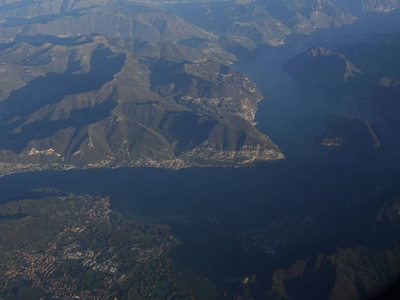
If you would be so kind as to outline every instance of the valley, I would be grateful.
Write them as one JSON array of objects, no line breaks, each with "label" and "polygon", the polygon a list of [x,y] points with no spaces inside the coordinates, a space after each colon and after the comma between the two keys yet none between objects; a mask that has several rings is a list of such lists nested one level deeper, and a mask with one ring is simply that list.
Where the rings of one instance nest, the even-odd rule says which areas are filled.
[{"label": "valley", "polygon": [[22,1],[0,0],[0,176],[0,224],[2,229],[0,273],[1,299],[49,299],[53,298],[118,299],[369,299],[396,281],[399,271],[399,156],[397,46],[397,1],[360,0],[351,2],[338,0],[173,1],[71,0]]}]

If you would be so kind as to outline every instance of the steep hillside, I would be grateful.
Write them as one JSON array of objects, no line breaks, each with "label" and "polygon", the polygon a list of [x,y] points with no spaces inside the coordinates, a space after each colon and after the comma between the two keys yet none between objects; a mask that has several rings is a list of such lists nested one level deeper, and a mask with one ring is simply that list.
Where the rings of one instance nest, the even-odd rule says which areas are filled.
[{"label": "steep hillside", "polygon": [[331,2],[327,0],[315,0],[299,1],[295,0],[285,1],[261,0],[257,1],[219,1],[203,3],[171,5],[171,11],[175,12],[185,19],[190,21],[199,26],[208,30],[224,36],[232,43],[241,45],[243,47],[251,49],[252,45],[263,44],[274,46],[278,46],[284,44],[287,36],[293,34],[311,34],[319,30],[325,29],[336,28],[353,23],[358,19],[347,11],[335,5]]},{"label": "steep hillside", "polygon": [[3,21],[1,28],[1,40],[5,42],[10,41],[19,34],[35,36],[39,34],[57,36],[72,36],[93,34],[124,37],[133,37],[137,39],[156,41],[177,41],[182,39],[194,37],[205,38],[210,38],[214,36],[200,28],[196,27],[176,16],[156,8],[140,5],[130,1],[120,0],[85,1],[81,0],[75,1],[65,1],[50,0],[46,1],[24,1],[1,5],[0,17]]},{"label": "steep hillside", "polygon": [[399,69],[400,65],[400,60],[398,54],[400,50],[400,34],[391,34],[389,35],[378,35],[363,42],[337,51],[333,51],[319,47],[309,50],[296,56],[287,63],[286,68],[289,72],[300,80],[310,82],[329,89],[335,92],[343,99],[355,103],[388,119],[394,119],[398,120],[400,109],[398,98],[400,91],[399,87],[400,77]]},{"label": "steep hillside", "polygon": [[245,76],[195,50],[172,43],[161,44],[115,38],[98,37],[76,38],[69,47],[47,43],[37,46],[27,43],[18,43],[0,52],[1,72],[12,74],[12,86],[8,77],[0,82],[1,96],[1,152],[3,173],[26,169],[51,168],[118,166],[139,166],[146,165],[176,168],[194,165],[247,165],[259,162],[284,158],[278,148],[265,136],[256,130],[252,124],[257,103],[262,97],[255,85]]}]

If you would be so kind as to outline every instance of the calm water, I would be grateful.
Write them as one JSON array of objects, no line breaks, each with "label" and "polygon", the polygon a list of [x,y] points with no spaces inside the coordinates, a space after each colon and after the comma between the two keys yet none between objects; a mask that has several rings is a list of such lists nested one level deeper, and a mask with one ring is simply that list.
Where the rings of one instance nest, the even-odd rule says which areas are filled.
[{"label": "calm water", "polygon": [[[298,44],[290,47],[266,49],[256,60],[234,65],[235,69],[246,73],[255,81],[266,99],[259,103],[259,108],[256,118],[259,130],[270,136],[280,147],[288,159],[282,162],[268,164],[255,168],[234,169],[230,168],[196,168],[174,171],[141,168],[109,170],[77,170],[50,172],[40,172],[11,175],[0,179],[0,189],[4,201],[15,195],[40,187],[50,187],[82,193],[110,195],[113,206],[128,216],[143,220],[154,221],[180,220],[184,219],[218,217],[238,226],[254,226],[269,222],[274,216],[291,212],[327,210],[351,200],[354,194],[378,185],[395,185],[398,172],[393,162],[398,161],[396,157],[385,154],[375,157],[356,157],[349,155],[333,155],[317,145],[314,140],[323,134],[326,114],[348,114],[364,118],[374,123],[378,128],[387,126],[378,118],[340,101],[336,96],[309,86],[302,86],[282,69],[282,65],[291,57],[304,50],[308,47]],[[386,144],[384,130],[378,132]]]},{"label": "calm water", "polygon": [[290,161],[302,162],[306,163],[313,162],[330,161],[336,163],[351,164],[355,161],[362,164],[372,162],[363,160],[363,158],[351,156],[328,156],[326,149],[318,146],[315,141],[319,137],[325,132],[325,116],[338,114],[357,117],[371,122],[386,149],[387,154],[379,156],[377,164],[384,163],[383,157],[388,156],[388,165],[392,164],[394,158],[399,159],[400,150],[398,140],[400,133],[396,126],[387,123],[378,116],[343,101],[338,95],[316,87],[299,83],[284,70],[283,66],[288,59],[307,49],[311,46],[307,45],[294,43],[293,45],[277,48],[266,49],[256,60],[244,63],[239,63],[233,66],[237,70],[249,75],[259,88],[265,98],[259,103],[256,118],[258,129],[269,136],[276,142]]},{"label": "calm water", "polygon": [[[313,217],[330,222],[339,215],[351,221],[354,217],[349,207],[373,195],[379,201],[379,195],[397,189],[400,173],[396,166],[399,160],[395,150],[388,151],[377,157],[356,157],[349,155],[332,155],[316,145],[315,140],[324,133],[324,119],[327,114],[350,114],[372,121],[385,144],[393,140],[393,132],[387,129],[387,124],[375,116],[339,101],[336,96],[311,87],[301,86],[281,68],[285,61],[306,48],[300,45],[289,48],[267,49],[254,61],[234,65],[234,69],[247,73],[258,85],[265,98],[260,104],[256,119],[259,129],[271,137],[287,157],[285,161],[267,164],[254,168],[194,168],[175,171],[145,168],[133,168],[39,172],[12,175],[0,178],[0,192],[2,202],[25,196],[31,189],[52,188],[79,193],[86,193],[98,195],[109,195],[113,206],[130,218],[147,222],[162,222],[170,224],[172,231],[184,244],[174,255],[175,259],[220,284],[223,277],[227,275],[242,278],[249,274],[266,274],[266,270],[279,263],[277,259],[268,260],[268,256],[246,258],[239,242],[233,238],[233,233],[265,226],[280,216]],[[314,247],[293,253],[290,260],[303,258],[308,253],[313,253],[320,248]],[[218,220],[219,228],[211,227],[209,220]],[[332,246],[346,246],[346,241],[339,241]],[[189,226],[187,221],[200,225]]]}]

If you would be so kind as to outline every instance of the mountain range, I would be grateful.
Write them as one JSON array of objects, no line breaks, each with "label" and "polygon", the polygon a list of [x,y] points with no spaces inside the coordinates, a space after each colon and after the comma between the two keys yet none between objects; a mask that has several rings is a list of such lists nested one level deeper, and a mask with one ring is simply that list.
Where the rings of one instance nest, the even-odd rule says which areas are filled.
[{"label": "mountain range", "polygon": [[232,55],[223,50],[208,51],[177,43],[188,38],[214,39],[215,35],[191,24],[176,16],[159,9],[135,4],[128,1],[107,1],[103,3],[86,1],[45,1],[26,6],[19,2],[3,4],[2,16],[5,20],[1,26],[3,42],[0,54],[1,73],[8,74],[0,79],[1,101],[1,156],[3,173],[42,168],[141,166],[160,166],[170,168],[178,168],[193,165],[215,165],[228,166],[251,165],[258,162],[280,159],[284,157],[275,144],[253,126],[257,103],[263,98],[253,82],[243,74],[233,71],[221,57],[229,59]]},{"label": "mountain range", "polygon": [[[97,36],[72,40],[70,46],[64,46],[47,43],[37,46],[22,42],[5,49],[0,53],[1,72],[13,75],[4,77],[1,87],[3,100],[0,104],[2,129],[1,156],[3,161],[16,164],[60,164],[76,166],[147,165],[161,165],[174,168],[192,164],[218,164],[239,165],[274,159],[283,158],[278,148],[252,125],[257,103],[262,97],[255,85],[244,75],[233,71],[218,61],[210,59],[200,53],[175,44],[156,44],[140,41]],[[163,58],[158,56],[163,51]]]},{"label": "mountain range", "polygon": [[[69,0],[21,1],[3,0],[0,4],[0,72],[8,75],[0,77],[0,146],[1,174],[27,170],[82,167],[155,166],[175,169],[188,166],[245,166],[284,158],[278,147],[267,136],[256,129],[254,121],[258,103],[263,97],[254,83],[244,74],[235,71],[228,66],[245,55],[254,55],[254,50],[263,45],[278,46],[285,44],[288,36],[312,34],[317,31],[341,27],[357,22],[357,17],[339,1],[317,0],[274,1],[270,0],[244,1],[187,1]],[[320,56],[330,57],[332,64],[344,65],[344,76],[350,82],[366,70],[346,55],[319,48]],[[367,10],[382,11],[373,7],[390,6],[390,10],[397,8],[396,3],[381,0]],[[389,74],[380,78],[381,86],[395,86],[396,78]],[[317,80],[331,76],[330,71]],[[363,0],[360,5],[372,2]]]}]

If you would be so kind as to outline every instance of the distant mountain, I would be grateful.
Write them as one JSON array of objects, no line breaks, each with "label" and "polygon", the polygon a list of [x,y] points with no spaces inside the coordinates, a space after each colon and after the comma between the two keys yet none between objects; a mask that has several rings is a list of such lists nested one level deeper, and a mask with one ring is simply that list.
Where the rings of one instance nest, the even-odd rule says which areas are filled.
[{"label": "distant mountain", "polygon": [[196,27],[176,16],[162,10],[137,4],[128,0],[76,1],[64,1],[49,0],[45,1],[23,1],[0,5],[1,10],[0,16],[3,20],[1,34],[2,40],[6,42],[19,34],[35,36],[39,34],[57,36],[89,35],[93,34],[123,37],[132,37],[143,40],[160,41],[178,41],[190,37],[209,38],[213,35],[200,28]]},{"label": "distant mountain", "polygon": [[398,100],[400,93],[400,62],[398,54],[400,50],[400,34],[390,34],[388,35],[378,35],[365,41],[337,51],[333,51],[321,47],[317,47],[300,54],[288,61],[286,68],[289,72],[300,80],[312,83],[329,89],[340,95],[342,99],[356,103],[365,108],[381,115],[388,119],[398,120],[400,113],[400,106]]},{"label": "distant mountain", "polygon": [[361,3],[363,11],[372,12],[377,12],[386,13],[391,11],[394,10],[400,9],[400,1],[398,0],[365,0]]},{"label": "distant mountain", "polygon": [[176,13],[186,20],[189,20],[198,26],[225,37],[232,43],[238,44],[248,48],[254,47],[258,44],[265,44],[273,46],[278,46],[284,44],[287,36],[293,34],[310,34],[316,31],[324,29],[337,28],[345,25],[354,23],[357,19],[352,14],[327,0],[314,0],[300,1],[294,0],[286,1],[264,0],[258,0],[256,1],[221,1],[178,4],[166,6],[168,9]]},{"label": "distant mountain", "polygon": [[275,46],[283,44],[287,35],[294,34],[309,34],[322,29],[337,28],[354,22],[358,19],[344,9],[328,0],[282,1],[269,0],[247,1],[151,1],[106,0],[98,1],[47,0],[43,1],[6,1],[0,2],[1,11],[0,17],[3,21],[3,25],[1,37],[4,42],[11,41],[17,34],[34,35],[38,34],[49,35],[85,35],[93,33],[123,37],[133,37],[138,39],[156,41],[178,41],[195,37],[203,39],[216,39],[219,35],[225,37],[225,44],[233,45],[237,44],[250,49],[254,48],[258,44],[266,44]]},{"label": "distant mountain", "polygon": [[307,51],[298,55],[289,61],[286,67],[291,73],[302,80],[311,82],[336,89],[339,89],[341,85],[350,79],[363,73],[354,65],[341,53],[334,52],[324,47],[315,47]]},{"label": "distant mountain", "polygon": [[351,1],[343,0],[332,0],[332,2],[355,13],[365,12],[382,13],[387,13],[396,10],[400,9],[400,0],[355,0]]},{"label": "distant mountain", "polygon": [[263,0],[267,5],[267,10],[285,24],[290,27],[294,33],[303,34],[310,34],[316,31],[323,29],[337,28],[345,25],[354,23],[357,19],[350,13],[328,0],[306,0],[301,1],[295,0],[283,1]]}]

